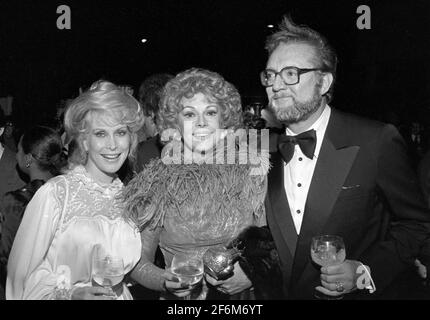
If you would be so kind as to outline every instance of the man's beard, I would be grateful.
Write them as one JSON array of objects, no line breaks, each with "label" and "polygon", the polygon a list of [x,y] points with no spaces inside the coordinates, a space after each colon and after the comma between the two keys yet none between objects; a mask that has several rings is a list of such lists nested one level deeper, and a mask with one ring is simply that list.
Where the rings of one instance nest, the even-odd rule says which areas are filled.
[{"label": "man's beard", "polygon": [[295,98],[291,97],[293,104],[289,106],[285,107],[281,105],[275,106],[274,101],[273,99],[270,104],[270,108],[278,120],[286,125],[303,121],[307,120],[310,116],[316,112],[322,104],[324,97],[320,95],[320,85],[317,85],[312,96],[308,101],[302,102],[297,102]]}]

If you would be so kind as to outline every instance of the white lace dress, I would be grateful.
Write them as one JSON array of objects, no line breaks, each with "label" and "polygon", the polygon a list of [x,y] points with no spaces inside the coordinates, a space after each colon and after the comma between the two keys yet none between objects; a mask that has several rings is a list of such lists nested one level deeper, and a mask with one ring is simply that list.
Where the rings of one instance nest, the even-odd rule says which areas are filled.
[{"label": "white lace dress", "polygon": [[[100,246],[111,255],[123,257],[125,273],[130,272],[140,258],[141,248],[140,233],[133,223],[124,220],[122,202],[118,197],[123,185],[119,179],[108,185],[102,185],[93,180],[82,166],[78,166],[67,174],[53,178],[38,190],[28,205],[15,239],[9,259],[6,292],[6,299],[57,299],[66,296],[74,286],[91,286],[92,259],[93,251]],[[132,299],[130,292],[124,284],[118,299]]]}]

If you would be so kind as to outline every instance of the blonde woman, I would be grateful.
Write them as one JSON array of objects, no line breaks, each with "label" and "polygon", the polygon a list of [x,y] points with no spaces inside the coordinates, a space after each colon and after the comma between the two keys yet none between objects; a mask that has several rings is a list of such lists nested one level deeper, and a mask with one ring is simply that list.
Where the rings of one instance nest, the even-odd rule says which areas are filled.
[{"label": "blonde woman", "polygon": [[6,294],[6,299],[133,299],[124,283],[111,289],[92,285],[92,257],[95,251],[101,249],[111,256],[118,256],[123,259],[125,273],[129,272],[140,259],[141,243],[139,233],[134,224],[123,217],[123,205],[119,195],[123,185],[116,174],[126,160],[133,155],[137,142],[136,133],[142,125],[142,112],[139,104],[133,97],[110,82],[98,81],[87,91],[83,93],[70,104],[65,115],[65,126],[68,136],[75,140],[78,146],[70,160],[72,169],[66,174],[58,176],[45,183],[36,193],[28,205],[14,242],[9,260]]}]

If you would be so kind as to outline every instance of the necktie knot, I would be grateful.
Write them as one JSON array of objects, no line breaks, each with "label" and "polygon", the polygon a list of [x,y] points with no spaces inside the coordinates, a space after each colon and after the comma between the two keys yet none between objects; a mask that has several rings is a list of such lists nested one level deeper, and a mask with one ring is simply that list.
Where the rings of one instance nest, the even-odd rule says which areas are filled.
[{"label": "necktie knot", "polygon": [[283,135],[279,136],[278,143],[278,148],[285,162],[288,163],[291,159],[294,153],[294,148],[296,144],[298,144],[304,155],[310,159],[313,159],[314,154],[316,146],[316,132],[314,129],[307,131],[295,136]]}]

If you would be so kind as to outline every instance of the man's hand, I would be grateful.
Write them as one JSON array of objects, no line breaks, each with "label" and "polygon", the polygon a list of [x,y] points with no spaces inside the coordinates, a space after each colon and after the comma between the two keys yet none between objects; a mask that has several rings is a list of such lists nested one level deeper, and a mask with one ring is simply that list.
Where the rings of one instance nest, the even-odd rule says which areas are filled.
[{"label": "man's hand", "polygon": [[[342,264],[333,266],[321,267],[321,282],[322,286],[315,287],[317,288],[315,289],[324,294],[331,296],[339,296],[353,291],[357,289],[356,284],[357,278],[361,275],[357,273],[357,268],[361,265],[360,262],[352,260],[345,260]],[[342,287],[344,289],[341,291]]]},{"label": "man's hand", "polygon": [[249,288],[253,285],[240,267],[239,262],[236,262],[234,265],[233,276],[232,276],[225,280],[220,280],[218,281],[210,276],[206,274],[205,276],[207,282],[214,286],[220,291],[229,295],[233,295]]}]

